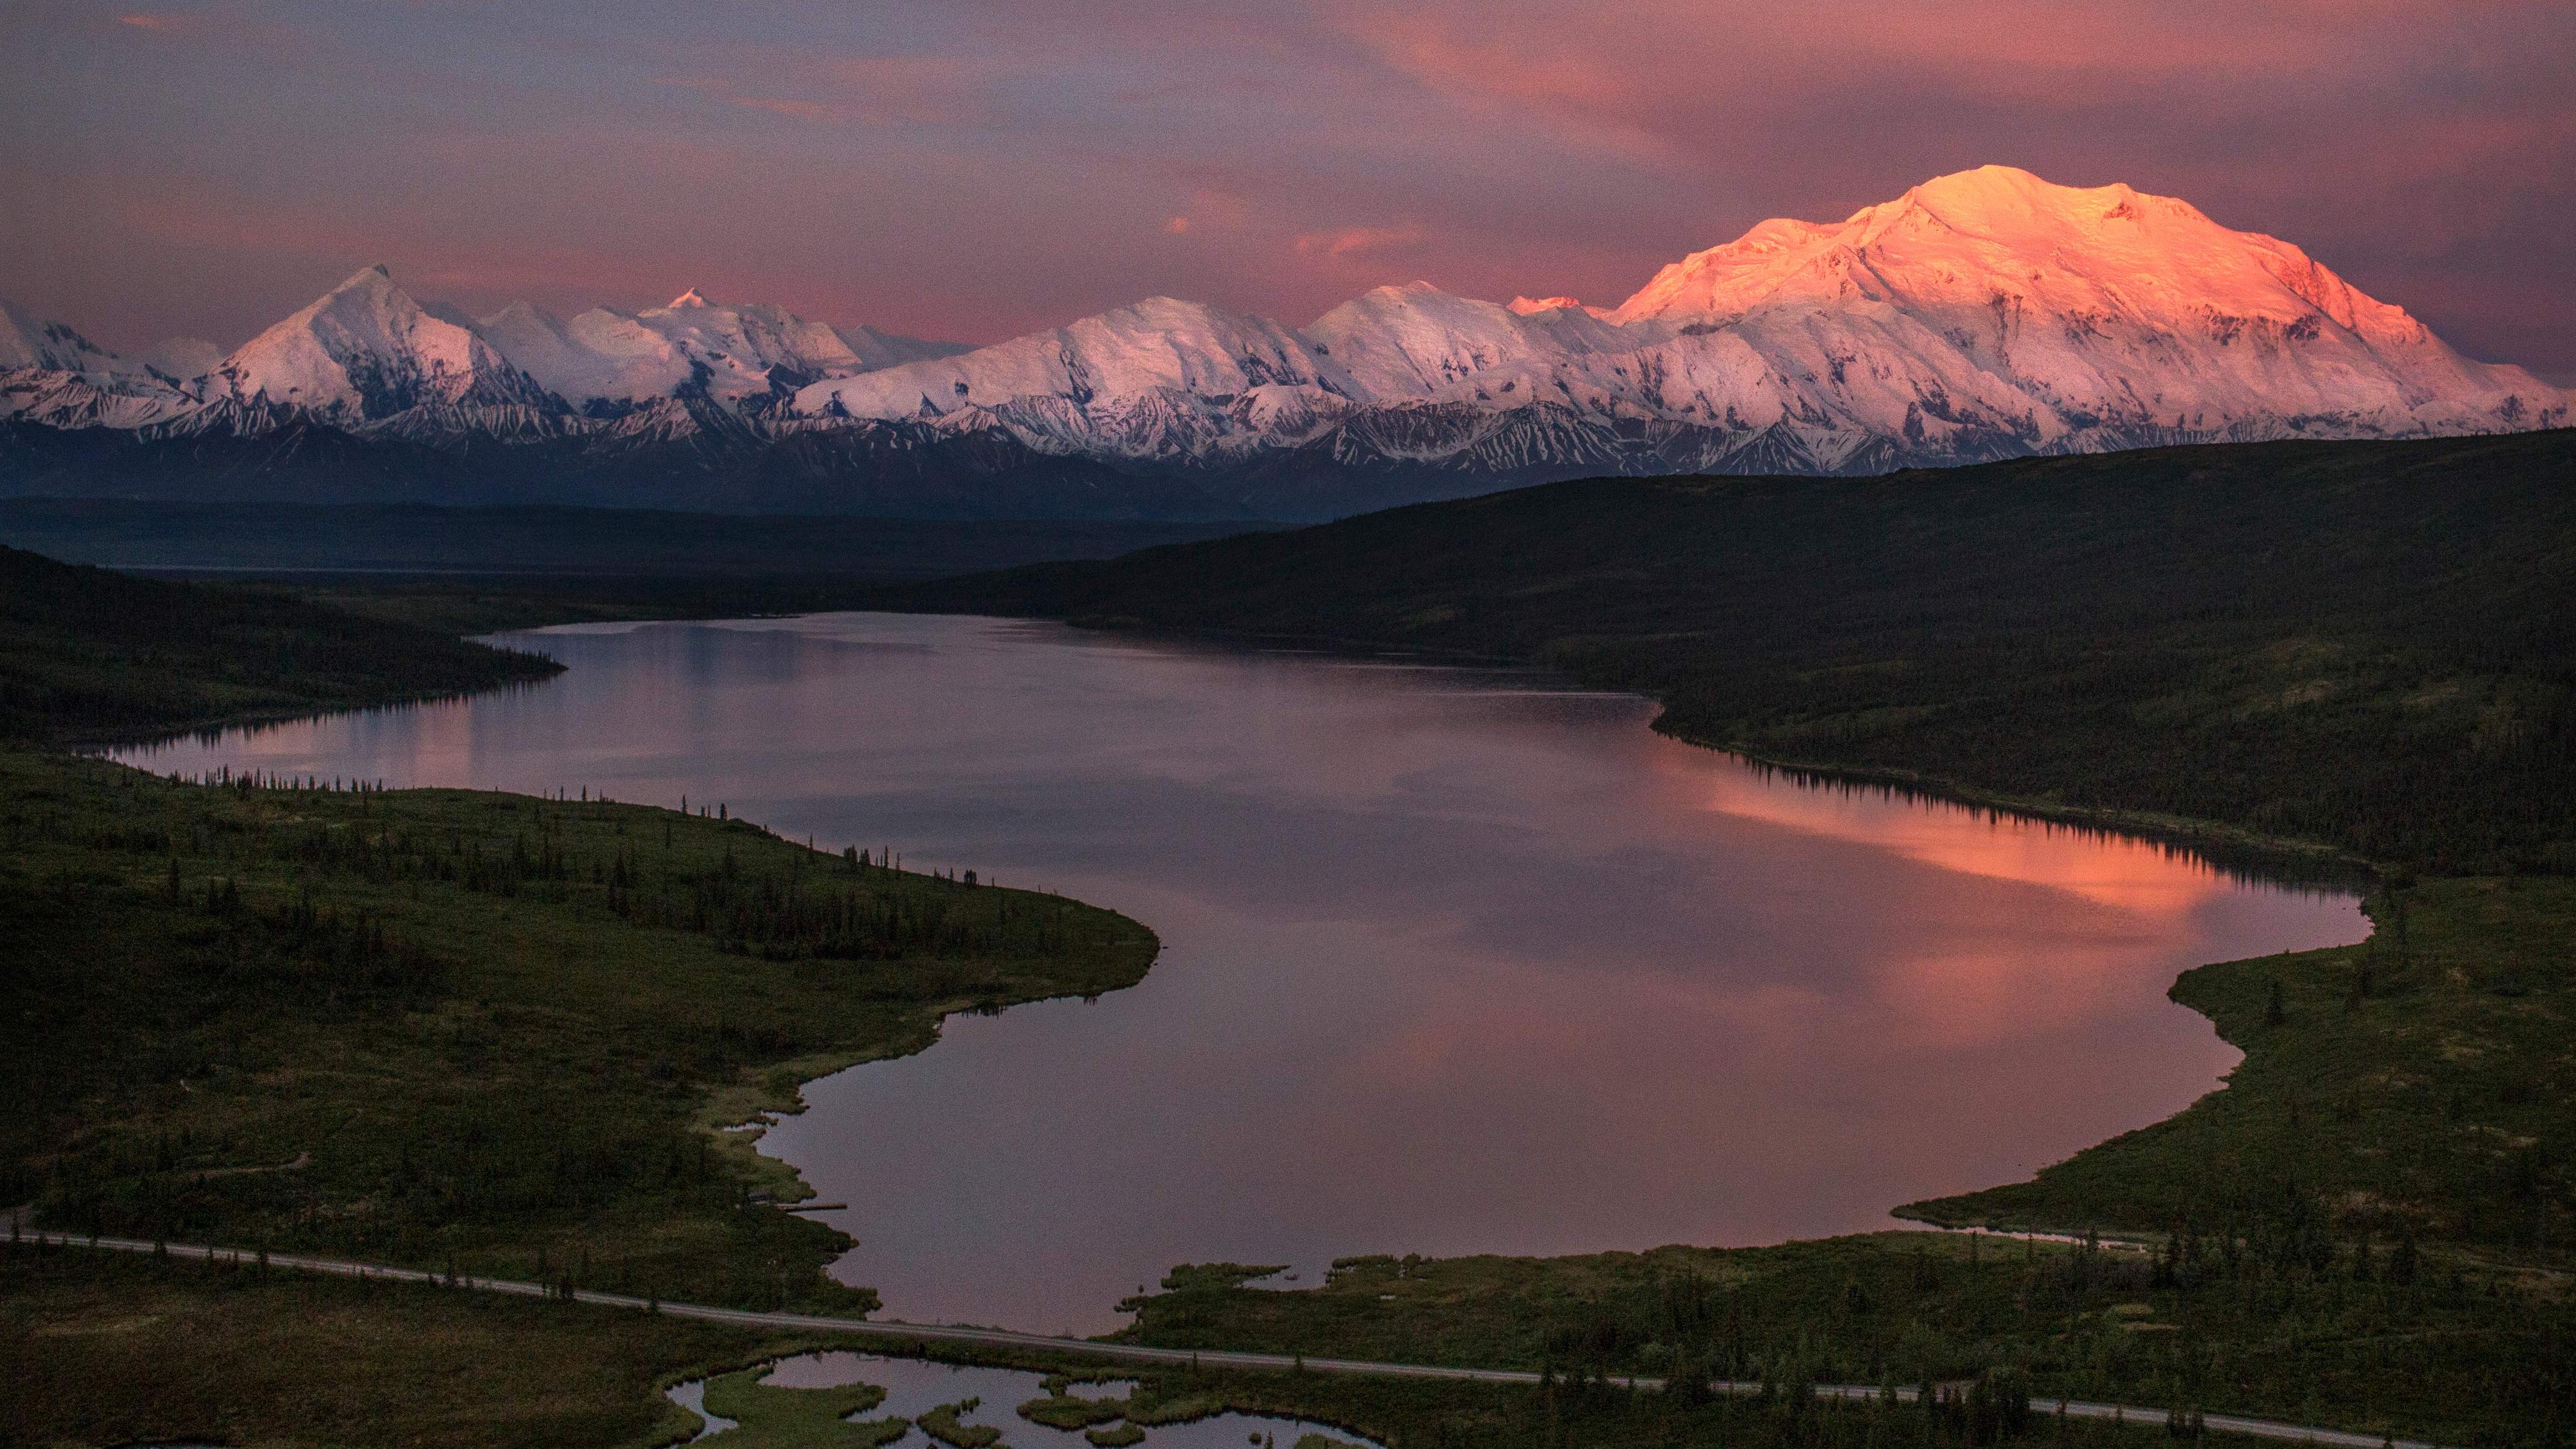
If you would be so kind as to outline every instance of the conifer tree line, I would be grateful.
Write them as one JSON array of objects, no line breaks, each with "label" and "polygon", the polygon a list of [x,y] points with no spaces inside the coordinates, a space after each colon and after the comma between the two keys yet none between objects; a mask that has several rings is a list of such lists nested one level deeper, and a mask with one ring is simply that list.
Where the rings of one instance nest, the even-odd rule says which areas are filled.
[{"label": "conifer tree line", "polygon": [[1129,921],[1060,898],[888,867],[884,849],[819,852],[746,822],[628,804],[252,775],[183,783],[93,761],[0,750],[0,930],[18,956],[10,1001],[24,1033],[0,1059],[0,1095],[28,1109],[0,1116],[0,1196],[57,1229],[336,1254],[748,1306],[859,1307],[868,1296],[818,1276],[847,1241],[823,1222],[778,1211],[751,1155],[695,1119],[711,1090],[759,1088],[751,1102],[791,1099],[801,1075],[782,1063],[915,1050],[932,1039],[941,1012],[1130,985],[1152,959],[1152,936]]},{"label": "conifer tree line", "polygon": [[[1023,893],[977,891],[977,871],[951,876],[900,871],[853,845],[836,857],[799,849],[747,821],[724,820],[729,833],[778,848],[748,853],[728,843],[712,861],[695,849],[675,848],[667,823],[651,829],[651,812],[599,802],[534,802],[522,815],[518,797],[493,797],[491,826],[471,830],[446,817],[428,821],[371,785],[333,786],[242,774],[218,782],[239,801],[317,793],[343,796],[348,814],[320,820],[202,815],[180,832],[120,822],[85,826],[83,844],[100,851],[167,856],[169,895],[203,901],[211,915],[257,921],[292,936],[298,948],[348,932],[369,961],[391,951],[381,921],[349,920],[314,895],[328,881],[353,881],[379,887],[438,882],[497,897],[594,904],[633,924],[710,935],[730,949],[773,959],[860,959],[1060,952],[1074,943],[1068,902],[1036,903]],[[295,897],[244,912],[238,876],[272,865],[293,868],[302,882]],[[52,817],[39,812],[9,818],[13,838],[37,842],[53,833]],[[565,825],[576,817],[587,828],[568,837]],[[610,839],[595,838],[602,822],[611,825]]]},{"label": "conifer tree line", "polygon": [[892,594],[899,606],[1354,644],[1552,665],[1591,685],[1649,694],[1666,705],[1658,729],[1781,764],[1977,797],[2064,816],[2190,832],[2200,841],[2290,840],[2425,874],[2576,873],[2576,429],[2493,438],[2182,447],[1851,478],[1599,478],[1365,515],[1325,525],[909,586]]}]

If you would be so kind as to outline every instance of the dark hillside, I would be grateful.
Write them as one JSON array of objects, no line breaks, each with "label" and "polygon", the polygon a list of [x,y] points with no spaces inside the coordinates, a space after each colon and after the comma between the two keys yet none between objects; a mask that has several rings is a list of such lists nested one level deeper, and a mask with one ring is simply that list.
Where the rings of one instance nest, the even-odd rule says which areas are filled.
[{"label": "dark hillside", "polygon": [[899,607],[1058,616],[1096,624],[1294,636],[1547,660],[1594,682],[1662,696],[1667,731],[1779,761],[1909,782],[2047,809],[2222,823],[2228,833],[2302,839],[2431,871],[2576,868],[2576,431],[2414,442],[2227,445],[2043,459],[1867,478],[1701,478],[1573,482],[1359,517],[1315,528],[1150,550],[1112,562],[1042,565],[891,594]]},{"label": "dark hillside", "polygon": [[1109,557],[1161,543],[1193,541],[1240,530],[1241,525],[1108,521],[946,520],[880,517],[672,513],[641,508],[502,507],[200,503],[83,498],[0,498],[0,541],[54,558],[131,570],[186,573],[507,578],[565,584],[652,579],[847,583],[921,579],[1060,559]]},{"label": "dark hillside", "polygon": [[211,588],[135,578],[103,569],[69,565],[16,549],[0,548],[0,741],[86,743],[172,732],[214,722],[378,704],[455,693],[552,675],[559,667],[537,656],[499,650],[395,623],[367,619],[272,592]]}]

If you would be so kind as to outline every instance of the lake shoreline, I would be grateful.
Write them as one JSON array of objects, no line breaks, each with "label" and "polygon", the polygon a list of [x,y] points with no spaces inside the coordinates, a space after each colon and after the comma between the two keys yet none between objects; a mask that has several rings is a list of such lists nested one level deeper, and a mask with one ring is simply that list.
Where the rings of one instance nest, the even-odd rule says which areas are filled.
[{"label": "lake shoreline", "polygon": [[[2115,1130],[2181,1107],[2215,1080],[2234,1056],[2163,999],[2175,972],[2194,961],[2261,948],[2262,936],[2189,941],[2200,930],[2243,930],[2282,911],[2272,939],[2286,945],[2344,937],[2342,898],[2236,887],[2237,876],[2118,834],[2038,823],[1905,791],[1823,789],[1648,730],[1658,705],[1634,692],[1522,687],[1533,677],[1560,684],[1566,675],[1514,665],[1497,673],[1410,658],[1152,645],[1008,622],[893,615],[845,615],[602,631],[584,628],[523,640],[575,665],[552,690],[366,720],[326,719],[309,728],[259,731],[237,763],[265,760],[285,772],[338,767],[396,780],[477,778],[523,789],[545,781],[580,780],[620,798],[710,794],[793,834],[862,839],[883,830],[916,858],[989,867],[1021,881],[1062,879],[1071,893],[1155,922],[1183,965],[1147,977],[1151,1009],[1124,991],[1095,1009],[1066,1001],[989,1018],[979,1011],[947,1017],[940,1030],[948,1051],[861,1066],[823,1089],[841,1056],[800,1064],[797,1081],[735,1094],[707,1124],[732,1125],[772,1112],[754,1149],[748,1132],[727,1133],[728,1147],[782,1155],[793,1165],[764,1190],[783,1204],[828,1199],[860,1206],[815,1216],[867,1241],[835,1276],[881,1286],[891,1263],[917,1274],[945,1257],[903,1264],[909,1242],[937,1255],[970,1245],[999,1262],[1042,1251],[1039,1239],[987,1238],[968,1228],[1015,1200],[1021,1187],[999,1162],[1051,1163],[1061,1141],[1085,1141],[1149,1183],[1204,1175],[1195,1165],[1136,1155],[1135,1138],[1171,1110],[1139,1084],[1136,1099],[1097,1104],[1110,1135],[1066,1123],[1053,1135],[1031,1126],[984,1142],[990,1123],[979,1106],[950,1122],[954,1102],[985,1099],[1054,1117],[1061,1111],[1034,1082],[1054,1082],[1060,1100],[1087,1100],[1093,1089],[1062,1073],[1097,1077],[1096,1052],[1151,1065],[1169,1057],[1161,1043],[1188,1042],[1232,1061],[1227,1076],[1280,1081],[1285,1095],[1311,1064],[1361,1060],[1416,1008],[1372,985],[1347,993],[1378,971],[1435,984],[1460,972],[1505,969],[1491,987],[1460,987],[1462,1007],[1501,992],[1539,991],[1566,1020],[1600,1019],[1582,1030],[1670,1036],[1651,1056],[1711,1051],[1722,1035],[1693,1046],[1704,1013],[1733,1011],[1734,994],[1821,971],[1819,990],[1860,992],[1852,1027],[1785,1017],[1781,1029],[1810,1034],[1837,1056],[1870,1049],[1865,1013],[1920,1010],[1880,996],[1868,980],[1926,950],[1977,958],[1985,941],[2017,972],[1978,989],[2043,993],[2054,971],[2090,994],[2116,986],[2117,1012],[2147,1012],[2148,1034],[2128,1040],[2118,1059],[2138,1062],[2143,1086],[2107,1079],[2080,1123],[2021,1130],[2023,1146],[1976,1130],[1986,1108],[1965,1100],[1923,1130],[1934,1141],[1969,1132],[1995,1144],[1976,1148],[2003,1161],[2049,1159],[2100,1139],[2099,1122]],[[1506,1199],[1516,1243],[1565,1244],[1554,1252],[1675,1241],[1771,1244],[1834,1231],[1867,1231],[1886,1221],[1887,1205],[1980,1180],[1900,1165],[1852,1178],[1832,1156],[1793,1150],[1780,1181],[1801,1184],[1776,1196],[1831,1191],[1827,1209],[1765,1220],[1767,1141],[1791,1142],[1816,1134],[1816,1122],[1769,1131],[1760,1115],[1732,1129],[1739,1146],[1687,1148],[1666,1188],[1632,1184],[1610,1217],[1586,1219],[1611,1204],[1574,1207],[1534,1188]],[[908,1316],[987,1322],[1116,1326],[1103,1310],[1183,1254],[1268,1252],[1262,1241],[1236,1242],[1217,1229],[1140,1250],[1110,1222],[1093,1272],[1069,1271],[1084,1253],[1095,1208],[1083,1205],[1041,1255],[1060,1296],[1098,1276],[1110,1279],[1056,1307],[919,1299],[911,1288],[888,1296]],[[1059,727],[1069,739],[1120,738],[1116,759],[1134,759],[1154,813],[1128,818],[1090,765],[1068,763],[1084,794],[1064,839],[1081,853],[1116,847],[1121,863],[1106,874],[1050,853],[1049,837],[993,837],[973,822],[957,834],[916,807],[963,805],[970,823],[1007,808],[1016,832],[1036,828],[1022,802],[1049,800],[1047,774],[1027,775],[1019,764],[1032,748],[1052,762]],[[1311,1230],[1272,1245],[1284,1258],[1319,1269],[1333,1256],[1388,1241],[1458,1252],[1462,1230],[1438,1228],[1445,1207],[1425,1209],[1429,1234],[1362,1222],[1343,1207],[1301,1201],[1292,1178],[1249,1164],[1255,1176],[1212,1179],[1202,1191],[1255,1201],[1280,1194],[1281,1211]],[[836,719],[845,738],[807,767],[767,736],[731,727],[711,743],[716,771],[694,775],[695,736],[604,736],[587,720],[631,697],[688,697],[712,719]],[[1416,885],[1378,884],[1361,937],[1321,934],[1268,902],[1315,898],[1384,878],[1378,861],[1448,861]],[[1241,771],[1254,759],[1279,762],[1286,782],[1318,769],[1319,796],[1300,783],[1279,798],[1288,815],[1207,836],[1196,823],[1245,808]],[[2034,1069],[1994,1048],[1978,1047],[1960,1092],[2023,1093]],[[903,714],[872,712],[867,700],[903,701],[906,712],[954,695],[954,720],[974,743],[960,754],[949,742],[951,709],[937,708],[918,725],[939,752],[909,764]],[[1296,1130],[1289,1119],[1269,1126],[1184,1115],[1162,1134],[1176,1141],[1257,1140]],[[478,763],[445,765],[435,777],[411,774],[402,740],[472,737]],[[1631,1000],[1631,982],[1649,1001],[1677,989],[1712,993],[1671,1021],[1637,1020],[1602,1003]],[[756,776],[724,773],[732,751],[787,762],[786,775],[825,782],[789,797]],[[1697,1072],[1690,1105],[1778,1094],[1762,1076],[1711,1078]],[[1519,917],[1544,888],[1600,899],[1600,909],[1543,925]],[[1930,891],[1935,932],[1900,920],[1873,907],[1856,917],[1847,905]],[[1657,1206],[1707,1198],[1696,1173],[1749,1203],[1725,1221]],[[1277,1026],[1247,1033],[1236,1023],[1246,1010],[1281,1021],[1315,1016],[1313,1043],[1288,1053]],[[888,1172],[898,1179],[942,1184],[923,1206],[896,1210],[868,1186]],[[1305,1003],[1304,962],[1344,956],[1357,976]],[[195,768],[239,753],[243,740],[149,757],[146,764]],[[2077,1065],[2091,1007],[2080,1007],[2046,1049]],[[1235,884],[1256,860],[1276,881],[1246,915]],[[1157,721],[1155,738],[1176,740],[1168,765],[1130,739],[1130,719]],[[1222,792],[1171,795],[1165,779],[1208,773],[1231,782]],[[862,792],[839,804],[831,778],[889,781],[896,794]],[[1346,1159],[1309,1144],[1307,1173],[1329,1160],[1372,1161],[1365,1143]],[[1953,968],[1925,957],[1921,988],[1938,992]],[[1207,1098],[1205,1089],[1171,1079],[1159,1095],[1166,1100]],[[935,1144],[960,1137],[978,1145],[955,1166]],[[1940,1029],[1921,1025],[1900,1035],[1932,1034],[1913,1049],[1946,1053]],[[1524,1070],[1546,1077],[1589,1070],[1576,1060],[1542,1071],[1540,1056]],[[599,748],[557,757],[556,739],[599,740]],[[1025,740],[1005,716],[1044,716]],[[1437,801],[1400,781],[1443,779]],[[915,1220],[949,1199],[956,1222]],[[1333,1018],[1387,1022],[1355,1036]],[[844,1121],[877,1124],[835,1146]],[[1598,977],[1601,963],[1634,959],[1623,975]],[[1877,1113],[1875,1086],[1847,1110]],[[1425,1018],[1426,1027],[1445,1019],[1482,1031],[1475,1015]],[[1645,1091],[1669,1099],[1675,1086],[1656,1075]],[[1025,1093],[994,1085],[1041,1072]],[[2244,898],[2201,924],[2192,912]],[[1339,762],[1347,757],[1376,761],[1355,777]],[[1433,883],[1461,871],[1465,894]],[[1424,1099],[1425,1125],[1451,1109]],[[1348,1117],[1336,1098],[1311,1115]],[[1168,840],[1139,850],[1124,843],[1134,835]],[[1200,1013],[1155,1026],[1156,1011]],[[1071,1162],[1072,1183],[1088,1181],[1092,1169]],[[1207,992],[1255,991],[1240,1004]],[[1506,937],[1476,922],[1512,920]],[[1383,1119],[1394,1100],[1378,1094],[1373,1112]],[[1538,799],[1567,801],[1523,818]],[[1767,933],[1727,947],[1752,924]],[[994,772],[988,787],[957,771]],[[1175,700],[1200,713],[1176,722]],[[1820,912],[1821,903],[1840,896],[1847,908]],[[948,669],[981,671],[943,684]],[[1062,1206],[1091,1203],[1088,1186]],[[1433,934],[1417,939],[1416,920],[1431,923]],[[1627,1171],[1605,1162],[1605,1183]],[[951,800],[952,774],[968,793]],[[1417,798],[1436,807],[1416,820]],[[818,1118],[823,1092],[837,1104]],[[1217,969],[1250,950],[1240,968]],[[1569,1096],[1567,1111],[1593,1115]],[[1311,849],[1297,842],[1321,826]],[[2168,1038],[2183,1054],[2159,1054]],[[1889,1069],[1864,1067],[1873,1082]]]},{"label": "lake shoreline", "polygon": [[[1844,1239],[1830,1239],[1828,1240],[1800,1242],[1796,1241],[1786,1242],[1779,1245],[1780,1250],[1787,1250],[1813,1248],[1831,1248],[1849,1241]],[[811,1079],[797,1081],[794,1088],[794,1095],[797,1099],[801,1100],[804,1087]],[[2089,824],[2092,822],[2077,821],[2064,823]],[[1979,802],[1971,800],[1962,803],[1978,804],[1987,802]],[[1662,727],[1660,718],[1656,723],[1660,731]],[[1757,1252],[1770,1250],[1735,1250]],[[2016,815],[2028,812],[2015,811]],[[1142,972],[1138,978],[1142,980]],[[1292,1295],[1277,1295],[1281,1296],[1294,1296]]]}]

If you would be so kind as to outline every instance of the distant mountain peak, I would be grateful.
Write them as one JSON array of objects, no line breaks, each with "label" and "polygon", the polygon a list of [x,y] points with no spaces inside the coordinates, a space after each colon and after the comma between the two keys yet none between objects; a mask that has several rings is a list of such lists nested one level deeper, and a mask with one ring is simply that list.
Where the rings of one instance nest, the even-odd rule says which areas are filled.
[{"label": "distant mountain peak", "polygon": [[37,317],[22,307],[0,300],[0,370],[26,368],[105,375],[116,370],[119,359],[65,323]]},{"label": "distant mountain peak", "polygon": [[2399,310],[2366,297],[2286,242],[2222,227],[2186,203],[2121,185],[2062,187],[2021,168],[1996,165],[1936,177],[1837,223],[1774,219],[1667,267],[1617,309],[1588,308],[1569,296],[1478,302],[1421,282],[1379,286],[1332,309],[1288,339],[1274,323],[1160,297],[956,357],[808,387],[795,401],[798,417],[929,420],[953,430],[1004,428],[1029,446],[1141,461],[1180,461],[1307,446],[1526,478],[1534,471],[1856,471],[2024,454],[2243,437],[2402,436],[2534,426],[2567,417],[2568,399],[2523,372],[2463,360]]},{"label": "distant mountain peak", "polygon": [[2027,169],[2007,164],[1990,163],[1929,178],[1909,189],[1912,194],[1935,199],[1995,198],[2024,197],[2068,189],[2055,185]]},{"label": "distant mountain peak", "polygon": [[1611,313],[1616,319],[1727,323],[1766,306],[1817,307],[1840,312],[1856,304],[1895,305],[1939,332],[1991,330],[1976,317],[1997,307],[2085,319],[2078,332],[2120,326],[2216,338],[2253,320],[2290,328],[2319,310],[2338,327],[2369,326],[2376,341],[2412,342],[2421,324],[2360,294],[2295,248],[2264,235],[2230,230],[2179,199],[2142,193],[2127,185],[2062,187],[2017,167],[1991,165],[1931,179],[1835,224],[1776,219],[1757,224],[1735,240],[1668,265]]},{"label": "distant mountain peak", "polygon": [[371,265],[233,352],[212,373],[226,395],[238,403],[290,407],[349,421],[383,417],[427,404],[454,406],[536,405],[546,402],[544,390],[501,358],[471,326],[433,315],[395,283],[387,267]]},{"label": "distant mountain peak", "polygon": [[2063,187],[2014,166],[1985,166],[1932,178],[1836,222],[1774,218],[1665,267],[1614,310],[1562,295],[1483,302],[1419,281],[1375,287],[1299,326],[1160,295],[976,349],[824,323],[771,304],[712,304],[696,289],[636,314],[596,307],[565,320],[521,302],[482,316],[415,302],[382,266],[368,267],[201,373],[210,348],[166,348],[129,364],[64,327],[0,306],[0,419],[190,435],[303,429],[455,447],[478,478],[501,463],[496,447],[644,489],[703,473],[751,488],[943,489],[944,469],[1069,469],[1103,486],[1100,509],[1157,489],[1207,489],[1199,504],[1293,519],[1586,474],[1689,472],[1868,472],[2033,454],[2286,437],[2409,437],[2564,426],[2571,398],[2520,369],[2463,359],[2399,307],[2370,298],[2289,242],[2225,227],[2185,202],[2125,186]]},{"label": "distant mountain peak", "polygon": [[561,327],[561,319],[557,318],[548,310],[526,300],[515,300],[505,304],[496,311],[480,319],[478,325],[489,327],[505,319],[529,318],[541,319],[557,327]]},{"label": "distant mountain peak", "polygon": [[225,354],[216,344],[196,338],[174,337],[160,341],[141,353],[140,361],[166,378],[185,384],[206,376],[220,366]]},{"label": "distant mountain peak", "polygon": [[631,314],[598,307],[563,322],[521,302],[482,318],[478,331],[504,358],[579,410],[612,410],[674,398],[694,398],[729,411],[774,411],[783,390],[925,358],[949,355],[966,348],[885,333],[864,326],[843,331],[771,304],[715,304],[692,287],[668,305]]}]

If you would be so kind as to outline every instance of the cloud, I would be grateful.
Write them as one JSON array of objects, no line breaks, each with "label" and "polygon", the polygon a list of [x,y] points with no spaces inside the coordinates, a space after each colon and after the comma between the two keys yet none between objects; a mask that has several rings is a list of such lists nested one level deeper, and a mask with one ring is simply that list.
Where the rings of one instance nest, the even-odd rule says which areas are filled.
[{"label": "cloud", "polygon": [[[570,0],[305,8],[289,33],[237,0],[138,12],[0,4],[0,119],[14,154],[64,168],[0,224],[0,282],[110,336],[167,332],[151,314],[200,303],[137,249],[164,234],[116,235],[128,202],[199,190],[240,198],[240,216],[309,221],[326,243],[350,217],[395,240],[430,235],[501,289],[521,256],[530,289],[563,289],[549,259],[634,255],[744,296],[774,286],[839,315],[964,336],[1024,331],[1160,291],[1293,318],[1314,316],[1362,285],[1421,277],[1469,295],[1625,296],[1663,263],[1776,215],[1832,220],[1940,172],[2002,160],[2068,183],[2126,182],[2190,199],[2226,224],[2285,236],[2476,353],[2576,367],[2576,8],[2557,0],[1875,0],[1789,6],[1768,0],[1274,0],[960,0],[915,8],[772,0],[756,7],[636,0],[607,18]],[[271,274],[256,239],[223,244],[244,279]]]},{"label": "cloud", "polygon": [[1367,256],[1384,252],[1417,249],[1427,240],[1427,231],[1417,223],[1408,222],[1393,226],[1373,227],[1347,227],[1331,230],[1300,233],[1294,240],[1294,249],[1301,255],[1319,255],[1337,259]]},{"label": "cloud", "polygon": [[729,95],[724,98],[732,104],[749,109],[809,120],[825,121],[839,119],[842,113],[830,106],[814,101]]},{"label": "cloud", "polygon": [[1629,119],[1637,101],[1631,77],[1604,59],[1562,49],[1539,36],[1524,40],[1485,34],[1472,15],[1443,16],[1416,11],[1399,13],[1348,13],[1342,21],[1345,32],[1391,70],[1449,98],[1496,116],[1542,117],[1567,133],[1570,139],[1628,157],[1662,157],[1672,154],[1670,142]]},{"label": "cloud", "polygon": [[1265,224],[1275,226],[1275,220],[1266,223],[1256,216],[1255,208],[1245,196],[1223,189],[1201,186],[1193,189],[1185,206],[1166,219],[1162,226],[1164,234],[1176,236],[1189,234],[1195,230],[1204,236],[1209,233],[1243,233]]},{"label": "cloud", "polygon": [[871,121],[901,120],[922,124],[962,124],[988,118],[990,91],[1018,68],[986,58],[947,56],[859,56],[824,62],[834,102]]},{"label": "cloud", "polygon": [[[169,41],[183,41],[196,46],[234,51],[265,51],[281,54],[308,50],[313,42],[308,32],[261,17],[228,10],[188,12],[150,11],[114,15],[111,21],[94,13],[73,23],[108,32],[140,32]],[[77,17],[81,13],[67,7],[67,14]]]},{"label": "cloud", "polygon": [[1013,69],[987,61],[945,56],[821,55],[788,56],[757,49],[737,56],[702,56],[697,59],[732,59],[735,64],[656,78],[660,85],[708,95],[735,107],[807,121],[868,126],[908,125],[926,127],[973,125],[990,119],[992,90],[1008,78]]}]

